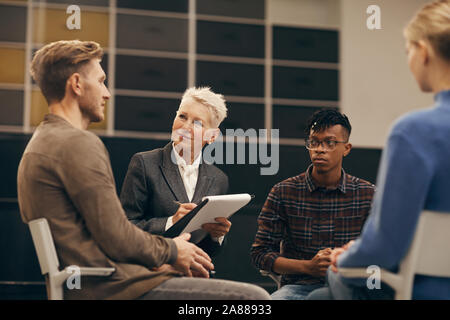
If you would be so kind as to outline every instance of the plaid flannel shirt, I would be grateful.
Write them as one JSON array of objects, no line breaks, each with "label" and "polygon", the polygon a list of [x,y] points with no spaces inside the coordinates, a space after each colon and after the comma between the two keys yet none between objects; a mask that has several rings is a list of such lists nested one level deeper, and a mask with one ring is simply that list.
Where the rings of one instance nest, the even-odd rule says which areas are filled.
[{"label": "plaid flannel shirt", "polygon": [[[293,259],[310,260],[322,249],[340,247],[359,236],[365,221],[369,213],[375,189],[374,185],[362,179],[346,174],[343,168],[340,182],[336,189],[327,189],[315,186],[311,176],[312,164],[306,172],[294,177],[289,178],[275,185],[270,192],[258,218],[258,230],[250,252],[254,264],[257,268],[273,272],[272,268],[276,258],[280,256]],[[281,284],[307,284],[324,283],[324,278],[318,278],[305,274],[290,274],[282,276]]]}]

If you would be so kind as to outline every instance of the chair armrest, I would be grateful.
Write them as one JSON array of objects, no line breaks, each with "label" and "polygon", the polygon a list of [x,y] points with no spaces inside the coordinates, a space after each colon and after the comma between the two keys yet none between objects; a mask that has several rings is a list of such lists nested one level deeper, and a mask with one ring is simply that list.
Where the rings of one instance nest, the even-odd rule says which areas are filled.
[{"label": "chair armrest", "polygon": [[271,278],[276,284],[278,288],[280,288],[281,282],[281,275],[275,274],[275,273],[264,270],[259,270],[261,275],[263,276],[267,276]]},{"label": "chair armrest", "polygon": [[[384,269],[380,269],[380,281],[384,282],[390,286],[395,290],[397,290],[401,287],[403,279],[400,275],[391,272]],[[372,274],[367,272],[367,269],[361,268],[339,268],[338,273],[342,276],[348,278],[361,278],[368,279]]]},{"label": "chair armrest", "polygon": [[269,276],[270,274],[271,273],[265,270],[259,270],[261,274],[261,275],[265,276]]},{"label": "chair armrest", "polygon": [[347,278],[367,278],[371,275],[366,272],[366,269],[362,268],[339,268],[338,271],[338,273]]},{"label": "chair armrest", "polygon": [[[79,276],[110,276],[115,270],[115,268],[97,267],[82,267],[70,266],[52,276],[52,278],[60,284],[64,282],[73,272],[78,271],[80,272]],[[75,267],[78,269],[73,269]]]},{"label": "chair armrest", "polygon": [[80,270],[81,276],[110,276],[115,270],[115,268],[106,268],[86,267],[80,267]]}]

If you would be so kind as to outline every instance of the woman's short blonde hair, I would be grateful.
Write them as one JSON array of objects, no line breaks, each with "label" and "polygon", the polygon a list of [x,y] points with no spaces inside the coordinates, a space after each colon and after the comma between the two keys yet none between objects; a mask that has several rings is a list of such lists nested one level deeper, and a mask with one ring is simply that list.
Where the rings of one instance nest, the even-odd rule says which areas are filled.
[{"label": "woman's short blonde hair", "polygon": [[427,4],[420,10],[416,14],[404,29],[404,33],[405,37],[408,41],[415,42],[422,40],[428,40],[433,47],[433,48],[443,59],[450,61],[450,0],[440,0]]},{"label": "woman's short blonde hair", "polygon": [[80,72],[83,66],[87,64],[92,59],[102,59],[103,55],[103,50],[98,43],[91,41],[84,41],[74,40],[68,41],[63,40],[55,42],[49,43],[36,52],[31,63],[31,74],[33,78],[37,83],[48,103],[57,102],[61,101],[64,97],[65,93],[66,81],[73,73]]},{"label": "woman's short blonde hair", "polygon": [[207,107],[210,113],[210,123],[213,128],[218,128],[221,123],[227,116],[227,109],[225,100],[223,95],[215,93],[208,87],[193,87],[186,90],[183,95],[181,100],[180,107],[189,100],[192,99],[198,102]]}]

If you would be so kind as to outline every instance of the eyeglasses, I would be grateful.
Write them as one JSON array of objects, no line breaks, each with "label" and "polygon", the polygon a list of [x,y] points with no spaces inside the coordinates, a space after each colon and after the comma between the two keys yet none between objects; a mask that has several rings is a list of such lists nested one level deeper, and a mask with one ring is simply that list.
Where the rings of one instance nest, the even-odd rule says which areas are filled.
[{"label": "eyeglasses", "polygon": [[330,151],[334,150],[335,149],[337,144],[340,143],[347,143],[347,141],[326,140],[320,141],[321,140],[312,139],[307,138],[306,140],[305,138],[305,147],[309,150],[313,150],[317,149],[321,144],[325,150]]},{"label": "eyeglasses", "polygon": [[177,112],[177,116],[181,121],[186,122],[190,120],[195,128],[200,129],[204,127],[204,126],[201,120],[197,120],[189,119],[187,115],[183,113]]}]

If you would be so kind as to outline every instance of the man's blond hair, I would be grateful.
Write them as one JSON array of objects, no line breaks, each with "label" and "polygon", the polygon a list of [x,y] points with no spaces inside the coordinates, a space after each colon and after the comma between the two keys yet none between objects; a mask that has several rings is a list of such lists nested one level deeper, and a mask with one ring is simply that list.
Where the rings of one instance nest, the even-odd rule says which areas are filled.
[{"label": "man's blond hair", "polygon": [[61,101],[65,95],[65,89],[67,80],[73,73],[80,72],[83,66],[87,64],[92,59],[102,59],[103,55],[103,50],[98,43],[91,41],[85,41],[73,40],[69,41],[61,40],[46,45],[36,52],[31,63],[31,74],[33,78],[37,83],[48,103],[57,102]]}]

